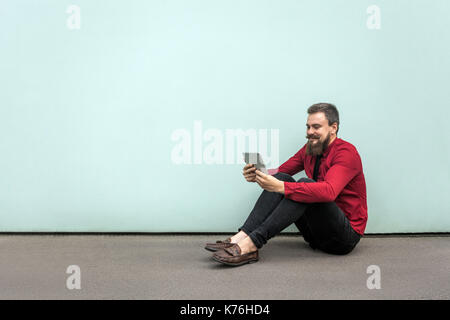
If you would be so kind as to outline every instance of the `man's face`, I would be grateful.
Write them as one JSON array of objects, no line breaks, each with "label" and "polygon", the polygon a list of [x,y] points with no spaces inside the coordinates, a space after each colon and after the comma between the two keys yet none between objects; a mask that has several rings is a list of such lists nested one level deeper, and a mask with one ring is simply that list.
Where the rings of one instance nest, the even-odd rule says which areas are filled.
[{"label": "man's face", "polygon": [[337,127],[337,124],[335,123],[331,126],[328,125],[328,120],[323,112],[317,112],[308,116],[306,127],[307,127],[307,133],[306,138],[308,139],[307,143],[306,154],[315,156],[322,154],[330,142],[331,138],[334,138]]}]

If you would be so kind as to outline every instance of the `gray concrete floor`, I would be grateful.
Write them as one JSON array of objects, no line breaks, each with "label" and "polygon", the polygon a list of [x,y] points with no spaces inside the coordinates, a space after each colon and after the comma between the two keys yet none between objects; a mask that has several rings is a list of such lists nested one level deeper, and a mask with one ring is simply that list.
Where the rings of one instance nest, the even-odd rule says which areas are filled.
[{"label": "gray concrete floor", "polygon": [[[204,249],[204,243],[226,238],[226,235],[129,235],[123,236],[101,235],[0,235],[0,299],[236,299],[240,300],[265,299],[450,299],[450,237],[364,237],[352,253],[345,256],[336,256],[312,250],[300,236],[280,235],[272,239],[261,249],[259,262],[238,267],[228,267],[212,260],[211,253]],[[78,265],[81,271],[81,290],[68,290],[65,282],[69,276],[66,272],[68,265]],[[367,280],[371,275],[366,272],[369,265],[377,265],[381,272],[381,289],[367,289]]]}]

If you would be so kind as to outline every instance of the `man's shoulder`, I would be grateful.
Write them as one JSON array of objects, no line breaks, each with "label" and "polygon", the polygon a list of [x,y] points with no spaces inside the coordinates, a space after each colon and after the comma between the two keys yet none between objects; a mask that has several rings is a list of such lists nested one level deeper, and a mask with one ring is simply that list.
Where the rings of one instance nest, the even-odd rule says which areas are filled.
[{"label": "man's shoulder", "polygon": [[337,138],[336,141],[337,142],[336,146],[338,150],[349,150],[356,151],[357,153],[357,148],[351,143],[347,141],[340,138]]},{"label": "man's shoulder", "polygon": [[337,142],[335,150],[335,156],[340,157],[342,156],[350,158],[361,161],[361,158],[357,149],[353,144],[345,140],[339,138],[336,142]]}]

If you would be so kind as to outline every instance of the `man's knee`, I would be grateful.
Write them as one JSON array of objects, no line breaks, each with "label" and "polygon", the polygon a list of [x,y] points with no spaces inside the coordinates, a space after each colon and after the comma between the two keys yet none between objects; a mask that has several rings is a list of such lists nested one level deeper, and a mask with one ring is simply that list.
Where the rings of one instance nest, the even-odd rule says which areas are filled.
[{"label": "man's knee", "polygon": [[316,182],[315,180],[305,177],[301,178],[296,182]]},{"label": "man's knee", "polygon": [[273,175],[273,176],[279,180],[289,182],[295,182],[295,180],[291,175],[281,172],[277,172],[277,173]]}]

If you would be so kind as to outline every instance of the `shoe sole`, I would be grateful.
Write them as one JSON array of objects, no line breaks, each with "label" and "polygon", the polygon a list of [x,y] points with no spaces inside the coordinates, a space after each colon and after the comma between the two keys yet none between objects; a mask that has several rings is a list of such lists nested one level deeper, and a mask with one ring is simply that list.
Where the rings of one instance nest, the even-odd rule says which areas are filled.
[{"label": "shoe sole", "polygon": [[249,264],[253,263],[258,262],[259,259],[255,259],[244,261],[240,263],[230,263],[219,259],[214,256],[212,256],[213,259],[218,262],[231,266],[240,266],[245,264]]}]

